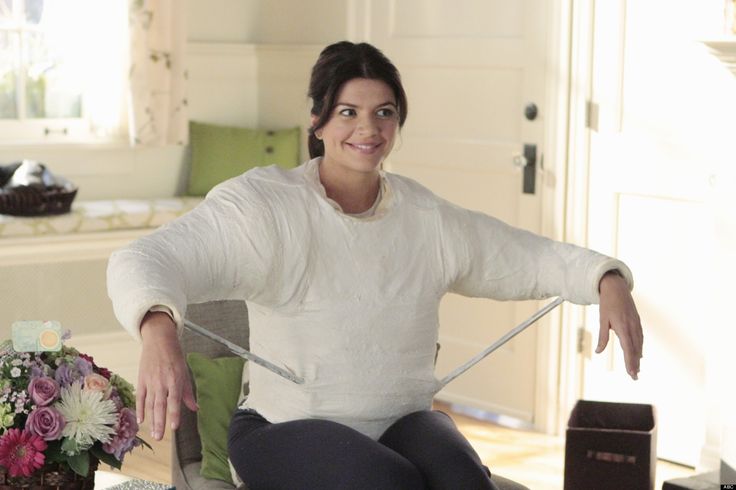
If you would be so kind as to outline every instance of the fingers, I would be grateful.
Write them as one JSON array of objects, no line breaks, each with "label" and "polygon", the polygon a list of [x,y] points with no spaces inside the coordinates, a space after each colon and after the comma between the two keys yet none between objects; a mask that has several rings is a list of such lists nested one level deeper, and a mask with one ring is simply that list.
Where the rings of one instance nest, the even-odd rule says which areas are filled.
[{"label": "fingers", "polygon": [[181,393],[176,386],[169,391],[167,401],[169,423],[172,430],[176,430],[179,426],[180,418],[180,413]]},{"label": "fingers", "polygon": [[629,362],[627,362],[627,370],[633,379],[638,379],[638,375],[640,368],[640,361],[643,355],[643,333],[639,317],[637,315],[629,321],[628,337],[627,337],[629,346],[630,356]]},{"label": "fingers", "polygon": [[161,440],[164,433],[166,420],[167,400],[167,395],[160,391],[158,391],[153,402],[152,431],[152,437],[157,440]]},{"label": "fingers", "polygon": [[599,340],[595,352],[599,354],[604,351],[609,341],[609,323],[608,318],[601,314],[600,319]]},{"label": "fingers", "polygon": [[183,403],[192,411],[197,411],[199,407],[195,399],[191,385],[191,383],[186,380],[184,388],[184,393],[182,399]]},{"label": "fingers", "polygon": [[179,404],[180,396],[176,388],[170,388],[166,385],[160,384],[154,389],[149,391],[145,404],[145,408],[149,415],[151,433],[151,437],[157,440],[161,440],[165,434],[167,419],[167,413],[169,422],[173,428],[178,427],[179,419]]},{"label": "fingers", "polygon": [[144,374],[140,377],[136,397],[136,412],[138,419],[142,422],[147,414],[152,439],[161,440],[165,434],[167,421],[172,430],[179,428],[181,405],[183,399],[188,406],[196,406],[189,381],[182,366],[176,362],[171,365],[157,367],[158,369],[142,365],[141,370]]},{"label": "fingers", "polygon": [[638,377],[643,347],[643,334],[640,319],[633,299],[627,285],[622,278],[607,274],[600,282],[600,306],[601,332],[596,352],[600,354],[608,343],[609,329],[614,330],[618,336],[620,344],[624,352],[624,357],[627,372],[635,381]]},{"label": "fingers", "polygon": [[623,351],[627,372],[634,380],[638,379],[638,376],[640,364],[640,349],[636,348],[636,343],[630,332],[626,335],[619,335],[619,341]]},{"label": "fingers", "polygon": [[643,333],[638,315],[633,318],[609,320],[607,316],[601,314],[601,319],[599,337],[596,353],[600,353],[604,351],[609,341],[610,334],[609,330],[614,330],[617,334],[622,349],[624,354],[624,359],[627,373],[636,381],[640,370],[640,360],[642,356],[643,344]]},{"label": "fingers", "polygon": [[601,314],[600,327],[600,331],[598,335],[598,345],[595,350],[596,354],[599,354],[605,350],[609,340],[611,330],[615,331],[624,354],[624,362],[626,366],[626,372],[635,380],[639,378],[639,370],[644,341],[641,325],[638,315],[622,318],[624,319],[615,318],[610,320],[607,315]]},{"label": "fingers", "polygon": [[136,393],[136,411],[137,423],[140,425],[144,420],[145,414],[146,390],[146,386],[139,377],[138,386]]}]

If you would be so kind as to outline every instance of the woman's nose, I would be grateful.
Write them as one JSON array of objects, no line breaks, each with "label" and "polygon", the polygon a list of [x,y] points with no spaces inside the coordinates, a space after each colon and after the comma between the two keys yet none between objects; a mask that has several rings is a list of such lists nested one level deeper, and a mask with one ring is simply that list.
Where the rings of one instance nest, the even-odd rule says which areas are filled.
[{"label": "woman's nose", "polygon": [[371,135],[378,132],[378,126],[374,118],[370,117],[363,117],[358,120],[357,132],[361,134]]}]

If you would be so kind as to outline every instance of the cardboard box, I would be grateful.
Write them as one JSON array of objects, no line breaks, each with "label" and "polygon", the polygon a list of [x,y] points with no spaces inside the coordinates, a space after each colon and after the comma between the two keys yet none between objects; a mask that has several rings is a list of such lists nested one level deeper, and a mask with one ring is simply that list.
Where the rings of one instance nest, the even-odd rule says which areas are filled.
[{"label": "cardboard box", "polygon": [[564,490],[653,490],[655,483],[656,459],[656,415],[653,405],[579,400],[570,415],[566,436],[564,483]]}]

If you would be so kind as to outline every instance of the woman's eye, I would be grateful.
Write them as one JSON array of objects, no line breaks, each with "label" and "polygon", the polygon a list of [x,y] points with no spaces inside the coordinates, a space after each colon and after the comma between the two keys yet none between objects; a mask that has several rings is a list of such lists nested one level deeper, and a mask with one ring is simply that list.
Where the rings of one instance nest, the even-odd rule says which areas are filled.
[{"label": "woman's eye", "polygon": [[377,111],[377,115],[380,117],[387,118],[393,117],[395,113],[393,109],[389,108],[382,108]]},{"label": "woman's eye", "polygon": [[343,116],[354,116],[356,113],[354,109],[348,108],[346,108],[339,111],[339,114]]}]

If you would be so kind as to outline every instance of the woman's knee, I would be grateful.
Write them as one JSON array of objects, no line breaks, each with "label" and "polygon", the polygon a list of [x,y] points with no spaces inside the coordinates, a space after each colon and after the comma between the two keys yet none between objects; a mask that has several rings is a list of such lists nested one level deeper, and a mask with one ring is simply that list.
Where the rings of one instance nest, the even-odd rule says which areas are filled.
[{"label": "woman's knee", "polygon": [[457,488],[494,489],[488,469],[483,465],[478,455],[469,442],[459,431],[450,417],[446,413],[435,411],[420,411],[405,415],[388,428],[378,441],[410,460],[422,473],[429,489]]}]

